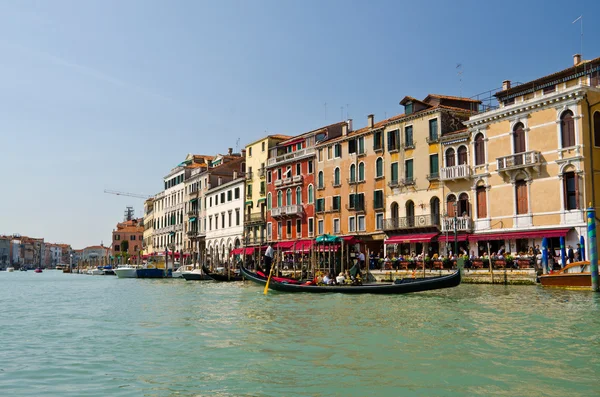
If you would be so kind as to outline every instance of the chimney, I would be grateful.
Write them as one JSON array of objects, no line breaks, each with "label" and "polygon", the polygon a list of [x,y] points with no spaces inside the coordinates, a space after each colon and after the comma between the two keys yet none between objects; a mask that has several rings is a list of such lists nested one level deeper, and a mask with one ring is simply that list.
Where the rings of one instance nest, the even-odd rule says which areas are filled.
[{"label": "chimney", "polygon": [[218,177],[218,182],[217,186],[221,186],[222,182],[222,178],[220,177]]},{"label": "chimney", "polygon": [[581,58],[581,54],[574,54],[573,57],[573,62],[574,66],[577,66],[582,61]]},{"label": "chimney", "polygon": [[352,119],[348,119],[347,123],[348,125],[348,132],[351,132],[353,130]]},{"label": "chimney", "polygon": [[232,155],[233,151],[233,148],[228,148],[228,155]]},{"label": "chimney", "polygon": [[374,116],[375,115],[372,114],[368,115],[368,126],[369,128],[373,128],[374,124]]},{"label": "chimney", "polygon": [[346,136],[348,131],[348,126],[345,122],[342,126],[342,136]]},{"label": "chimney", "polygon": [[237,179],[238,175],[238,172],[237,171],[233,171],[233,178],[234,180]]},{"label": "chimney", "polygon": [[510,80],[506,80],[504,81],[503,81],[502,85],[502,89],[503,91],[507,90],[511,88],[511,82]]}]

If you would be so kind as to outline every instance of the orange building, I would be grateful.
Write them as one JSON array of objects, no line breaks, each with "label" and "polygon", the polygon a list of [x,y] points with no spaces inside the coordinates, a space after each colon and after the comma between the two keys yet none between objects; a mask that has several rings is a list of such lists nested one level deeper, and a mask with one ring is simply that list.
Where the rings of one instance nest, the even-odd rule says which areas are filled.
[{"label": "orange building", "polygon": [[112,234],[112,254],[113,256],[126,253],[130,256],[136,256],[142,248],[144,227],[143,226],[143,219],[134,219],[124,222],[118,223],[116,228]]}]

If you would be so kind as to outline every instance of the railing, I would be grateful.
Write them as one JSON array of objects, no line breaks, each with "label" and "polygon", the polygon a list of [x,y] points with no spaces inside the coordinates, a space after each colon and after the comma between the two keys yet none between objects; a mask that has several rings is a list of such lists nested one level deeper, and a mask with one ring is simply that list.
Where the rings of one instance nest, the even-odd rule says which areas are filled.
[{"label": "railing", "polygon": [[402,184],[406,186],[409,185],[414,185],[415,183],[415,179],[412,177],[407,177],[402,180]]},{"label": "railing", "polygon": [[191,216],[197,215],[197,209],[192,209],[187,212],[188,217],[193,217]]},{"label": "railing", "polygon": [[276,179],[274,182],[274,186],[277,187],[283,185],[283,180],[281,179]]},{"label": "railing", "polygon": [[274,158],[269,158],[267,163],[269,166],[274,165],[278,163],[295,160],[301,158],[305,156],[314,155],[316,149],[312,148],[303,149],[288,153],[278,156]]},{"label": "railing", "polygon": [[301,175],[296,175],[292,177],[292,182],[295,183],[301,183],[303,180],[303,176]]},{"label": "railing", "polygon": [[264,178],[266,174],[266,172],[265,168],[259,168],[258,173],[259,178]]},{"label": "railing", "polygon": [[187,236],[191,238],[196,237],[196,236],[198,232],[195,230],[191,230],[187,232]]},{"label": "railing", "polygon": [[506,156],[497,158],[497,166],[499,171],[508,170],[506,169],[522,168],[539,166],[541,163],[541,153],[538,151],[529,151]]},{"label": "railing", "polygon": [[394,230],[425,227],[439,227],[440,220],[439,215],[433,214],[427,214],[425,215],[421,215],[408,217],[390,218],[384,220],[383,228],[385,231]]},{"label": "railing", "polygon": [[454,166],[447,167],[441,168],[441,179],[444,180],[463,179],[467,179],[471,177],[472,171],[471,167],[467,164],[462,164]]},{"label": "railing", "polygon": [[397,180],[392,180],[388,182],[388,186],[391,188],[398,187],[399,183],[399,181]]},{"label": "railing", "polygon": [[439,172],[435,172],[437,173],[431,173],[427,175],[427,180],[429,181],[438,180],[440,179],[440,175]]},{"label": "railing", "polygon": [[253,213],[249,214],[246,214],[245,217],[245,222],[248,223],[263,223],[265,222],[265,218],[263,214],[261,213]]},{"label": "railing", "polygon": [[245,174],[246,180],[252,180],[253,178],[253,172],[246,172],[246,176]]},{"label": "railing", "polygon": [[[460,217],[456,217],[456,231],[473,231],[473,220],[470,218]],[[453,217],[442,217],[442,223],[441,228],[442,232],[454,232],[455,228],[454,226],[455,218]]]},{"label": "railing", "polygon": [[300,215],[303,213],[303,209],[302,205],[286,205],[288,206],[276,207],[272,208],[271,211],[271,216],[276,217],[276,216],[295,215]]}]

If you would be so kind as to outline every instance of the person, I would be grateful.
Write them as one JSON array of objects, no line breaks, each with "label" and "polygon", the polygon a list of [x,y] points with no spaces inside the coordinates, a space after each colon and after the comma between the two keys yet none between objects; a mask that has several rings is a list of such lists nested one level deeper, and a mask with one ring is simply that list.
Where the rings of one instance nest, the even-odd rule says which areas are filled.
[{"label": "person", "polygon": [[365,256],[363,252],[359,249],[357,255],[358,253],[357,259],[358,257],[359,270],[359,272],[361,268],[364,267],[365,263]]},{"label": "person", "polygon": [[329,274],[326,274],[324,275],[322,280],[323,284],[327,285],[331,284],[331,280],[329,276]]},{"label": "person", "polygon": [[568,245],[568,254],[567,252],[568,263],[573,263],[575,258],[574,253],[573,247],[570,245]]},{"label": "person", "polygon": [[504,255],[505,250],[504,246],[501,246],[499,250],[498,251],[497,255],[500,257]]},{"label": "person", "polygon": [[581,261],[581,245],[579,243],[575,246],[578,248],[576,248],[574,256],[575,256],[575,260],[576,262]]},{"label": "person", "polygon": [[272,247],[271,243],[269,243],[264,255],[264,261],[265,267],[264,271],[267,276],[270,272],[274,255],[274,251]]}]

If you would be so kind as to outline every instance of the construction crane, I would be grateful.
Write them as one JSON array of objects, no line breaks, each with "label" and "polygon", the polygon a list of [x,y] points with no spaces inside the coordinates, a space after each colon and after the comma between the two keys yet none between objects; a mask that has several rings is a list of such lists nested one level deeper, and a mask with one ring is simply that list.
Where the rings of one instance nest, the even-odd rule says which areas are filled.
[{"label": "construction crane", "polygon": [[110,190],[105,189],[104,192],[104,193],[117,195],[124,196],[134,197],[137,198],[148,199],[154,196],[139,194]]}]

